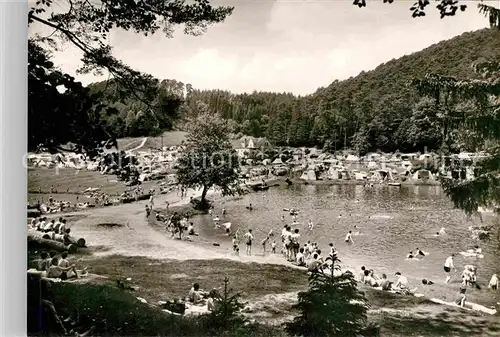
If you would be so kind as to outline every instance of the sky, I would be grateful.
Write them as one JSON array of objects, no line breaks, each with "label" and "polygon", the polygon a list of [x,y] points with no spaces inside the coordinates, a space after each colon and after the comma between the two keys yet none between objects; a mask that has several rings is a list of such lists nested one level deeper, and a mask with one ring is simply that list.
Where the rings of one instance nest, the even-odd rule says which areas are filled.
[{"label": "sky", "polygon": [[[428,15],[414,20],[409,9],[414,1],[397,0],[392,4],[383,4],[382,0],[367,0],[367,8],[358,8],[349,0],[312,1],[308,0],[216,0],[211,3],[234,6],[233,14],[222,23],[211,26],[204,35],[195,37],[178,32],[170,39],[160,33],[148,37],[121,30],[112,31],[110,40],[115,56],[134,68],[151,74],[160,79],[174,79],[191,84],[198,89],[222,89],[237,93],[257,91],[291,92],[298,95],[312,94],[317,88],[326,86],[335,80],[342,80],[374,68],[380,64],[423,49],[440,41],[471,31],[487,27],[488,19],[478,13],[475,1],[467,2],[468,10],[441,20],[432,2],[426,11]],[[63,70],[76,77],[85,84],[108,78],[76,75],[75,71],[81,64],[81,55],[76,48],[66,44],[61,52],[54,54],[54,61]],[[40,27],[32,26],[29,32],[50,33]]]}]

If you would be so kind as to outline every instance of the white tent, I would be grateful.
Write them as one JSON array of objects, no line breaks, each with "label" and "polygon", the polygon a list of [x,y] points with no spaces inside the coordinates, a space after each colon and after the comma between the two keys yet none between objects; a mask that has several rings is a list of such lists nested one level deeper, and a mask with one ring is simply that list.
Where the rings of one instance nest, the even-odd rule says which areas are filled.
[{"label": "white tent", "polygon": [[281,159],[280,157],[276,158],[272,163],[274,165],[280,165],[284,164]]},{"label": "white tent", "polygon": [[348,155],[346,159],[346,161],[355,162],[359,161],[360,160],[359,157],[352,155]]},{"label": "white tent", "polygon": [[431,181],[435,180],[434,176],[433,175],[430,171],[424,169],[416,171],[413,175],[412,178],[416,180],[431,180]]},{"label": "white tent", "polygon": [[317,179],[315,171],[311,169],[310,169],[306,171],[301,175],[300,179],[308,181],[316,181]]}]

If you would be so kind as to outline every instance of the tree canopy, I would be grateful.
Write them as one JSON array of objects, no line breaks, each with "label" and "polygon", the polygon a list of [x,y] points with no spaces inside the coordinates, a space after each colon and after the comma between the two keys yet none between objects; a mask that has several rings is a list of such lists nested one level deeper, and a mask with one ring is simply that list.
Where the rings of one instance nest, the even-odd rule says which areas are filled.
[{"label": "tree canopy", "polygon": [[[457,207],[464,210],[469,214],[476,212],[479,206],[484,207],[498,207],[500,203],[500,58],[495,61],[477,63],[474,68],[477,73],[481,75],[482,79],[471,79],[459,80],[455,78],[435,75],[429,75],[422,79],[415,79],[413,83],[422,95],[436,97],[436,111],[444,110],[445,114],[441,117],[450,127],[457,128],[461,127],[465,131],[473,134],[478,138],[482,139],[485,144],[486,156],[474,164],[476,170],[474,179],[464,181],[446,178],[442,180],[445,190]],[[469,102],[468,109],[451,109],[447,103],[450,99],[456,97]]]},{"label": "tree canopy", "polygon": [[[116,87],[120,97],[134,96],[136,100],[143,103],[143,114],[155,114],[155,110],[151,108],[151,97],[158,97],[158,81],[150,75],[134,70],[112,55],[112,47],[108,42],[110,32],[114,29],[130,30],[147,36],[161,31],[166,37],[172,37],[175,27],[183,26],[185,34],[200,35],[212,24],[221,22],[232,13],[233,7],[212,7],[208,0],[196,0],[187,2],[182,0],[170,1],[157,0],[141,1],[130,1],[106,0],[95,2],[80,0],[67,0],[66,4],[59,3],[56,9],[52,0],[39,0],[31,8],[28,15],[28,25],[40,25],[54,29],[49,36],[34,35],[29,42],[29,61],[30,74],[29,79],[30,93],[29,97],[30,113],[28,120],[30,130],[36,130],[38,121],[44,121],[44,133],[31,137],[30,150],[40,144],[51,148],[69,141],[87,146],[100,142],[112,134],[104,131],[106,123],[101,123],[96,109],[89,110],[90,103],[78,106],[73,103],[68,103],[71,97],[84,102],[94,101],[88,91],[83,91],[73,78],[56,69],[50,61],[50,51],[55,51],[62,42],[69,42],[83,53],[82,65],[77,72],[81,74],[89,73],[100,74],[106,73],[120,85]],[[53,120],[53,111],[57,111],[57,115],[67,121],[76,120],[85,125],[96,125],[89,129],[84,138],[80,132],[72,132],[70,127],[66,134],[59,137],[58,121]],[[160,109],[166,105],[164,96],[155,102]],[[63,84],[69,93],[61,93],[55,88]],[[161,125],[163,116],[157,121]]]},{"label": "tree canopy", "polygon": [[206,195],[209,189],[216,186],[222,190],[223,195],[231,195],[238,191],[239,187],[239,181],[240,165],[238,156],[235,150],[231,147],[227,122],[216,115],[208,113],[202,113],[192,120],[189,124],[189,131],[183,152],[179,158],[177,164],[178,167],[177,172],[179,183],[184,186],[192,188],[202,188],[201,202],[204,204]]}]

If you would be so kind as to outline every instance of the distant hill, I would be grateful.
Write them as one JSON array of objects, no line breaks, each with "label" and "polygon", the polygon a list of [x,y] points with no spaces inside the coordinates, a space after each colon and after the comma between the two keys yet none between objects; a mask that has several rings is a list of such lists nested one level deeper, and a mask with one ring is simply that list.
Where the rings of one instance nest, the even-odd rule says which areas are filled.
[{"label": "distant hill", "polygon": [[198,114],[199,109],[208,109],[228,119],[233,132],[251,135],[257,137],[266,137],[277,145],[309,145],[328,146],[333,148],[355,147],[364,151],[374,150],[393,151],[398,149],[402,151],[422,150],[424,146],[430,149],[439,147],[441,143],[439,132],[418,115],[420,110],[432,107],[431,102],[423,100],[408,83],[415,78],[420,78],[429,73],[436,73],[465,79],[477,76],[473,71],[472,64],[477,61],[500,59],[500,29],[485,29],[463,34],[452,39],[438,43],[418,52],[382,64],[373,70],[361,73],[344,81],[335,81],[325,88],[320,88],[313,94],[300,97],[288,93],[256,92],[248,94],[233,94],[227,91],[215,90],[197,90],[185,84],[183,102],[176,111],[182,117]]}]

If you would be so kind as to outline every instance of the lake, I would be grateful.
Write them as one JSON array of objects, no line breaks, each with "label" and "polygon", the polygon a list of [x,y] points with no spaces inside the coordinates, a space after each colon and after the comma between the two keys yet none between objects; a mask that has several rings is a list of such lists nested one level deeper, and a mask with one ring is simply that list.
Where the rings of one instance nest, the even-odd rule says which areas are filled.
[{"label": "lake", "polygon": [[[472,264],[478,266],[478,282],[486,285],[493,273],[499,273],[500,257],[497,244],[492,243],[480,243],[472,239],[468,226],[481,226],[481,220],[478,216],[468,219],[462,211],[455,209],[450,201],[439,186],[405,186],[401,187],[379,186],[368,188],[352,185],[293,185],[289,187],[272,188],[268,191],[248,194],[240,198],[217,200],[215,214],[220,214],[221,208],[226,208],[227,214],[221,222],[229,221],[233,223],[233,231],[238,228],[242,231],[252,227],[256,239],[253,248],[255,254],[262,254],[260,242],[267,234],[270,228],[274,230],[278,253],[282,249],[280,236],[283,224],[280,218],[285,215],[286,223],[291,223],[292,219],[288,212],[284,212],[282,208],[295,208],[300,210],[298,219],[301,236],[301,244],[309,240],[317,242],[325,257],[329,252],[328,245],[331,241],[337,249],[343,265],[358,269],[363,265],[374,270],[378,274],[385,273],[391,278],[397,270],[414,280],[425,278],[438,282],[444,282],[443,264],[447,256],[452,253],[457,254],[478,243],[483,248],[484,259],[468,258],[457,255],[454,262],[458,272],[453,283],[458,282],[465,264]],[[220,230],[214,229],[212,216],[206,215],[196,219],[197,227],[202,237],[213,238],[225,246],[230,246],[230,239]],[[416,246],[431,254],[419,261],[404,259],[410,250],[415,251]],[[353,236],[354,245],[347,245],[343,240],[349,230],[355,231],[354,224],[363,235]],[[483,215],[483,225],[491,224],[494,220],[492,215]],[[439,237],[433,236],[442,227],[446,227],[447,236]],[[310,218],[315,225],[313,232],[308,232],[307,223]],[[251,203],[255,209],[251,212],[245,208]],[[244,243],[240,247],[240,254],[244,254]]]}]

